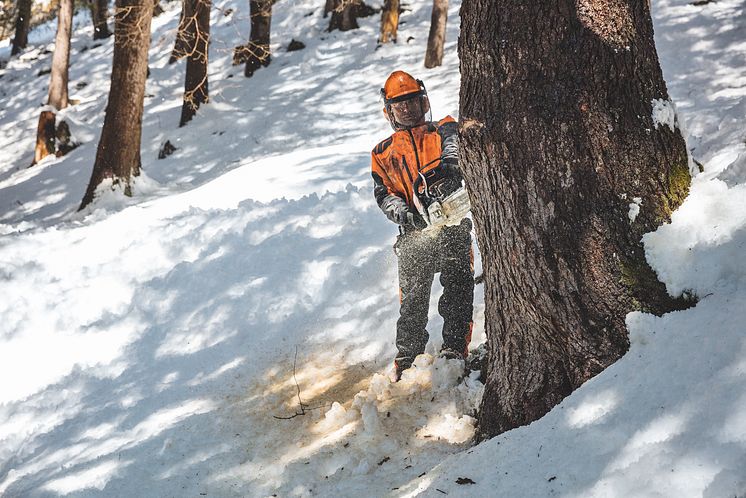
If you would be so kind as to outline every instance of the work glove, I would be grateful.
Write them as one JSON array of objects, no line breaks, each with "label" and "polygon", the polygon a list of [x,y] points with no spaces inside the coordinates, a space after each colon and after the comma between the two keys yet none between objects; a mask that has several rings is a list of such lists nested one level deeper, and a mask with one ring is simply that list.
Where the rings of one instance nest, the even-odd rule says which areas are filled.
[{"label": "work glove", "polygon": [[407,208],[403,213],[402,220],[399,224],[406,226],[410,226],[420,230],[426,228],[427,224],[423,218],[419,214],[412,211]]},{"label": "work glove", "polygon": [[461,180],[462,176],[460,168],[457,157],[449,157],[441,156],[441,167],[446,174],[451,177]]}]

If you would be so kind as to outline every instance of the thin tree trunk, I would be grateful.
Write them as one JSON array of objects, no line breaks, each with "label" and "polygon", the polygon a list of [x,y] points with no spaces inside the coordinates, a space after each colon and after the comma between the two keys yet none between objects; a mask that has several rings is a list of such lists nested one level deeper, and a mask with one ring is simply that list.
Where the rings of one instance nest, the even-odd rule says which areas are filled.
[{"label": "thin tree trunk", "polygon": [[385,0],[381,15],[381,27],[379,41],[380,43],[384,44],[390,41],[397,42],[397,35],[400,9],[399,0]]},{"label": "thin tree trunk", "polygon": [[425,68],[433,68],[441,65],[443,57],[446,31],[446,27],[448,7],[448,0],[433,0],[433,6],[431,18],[431,23],[425,59]]},{"label": "thin tree trunk", "polygon": [[64,109],[68,104],[68,75],[73,8],[73,0],[60,0],[58,16],[58,23],[55,41],[55,48],[53,56],[49,91],[48,94],[48,104],[52,106],[57,110]]},{"label": "thin tree trunk", "polygon": [[94,28],[93,38],[94,40],[105,39],[111,36],[111,32],[109,31],[107,22],[108,20],[108,0],[91,0],[90,4],[91,8]]},{"label": "thin tree trunk", "polygon": [[273,0],[250,0],[251,23],[250,38],[248,43],[234,47],[232,65],[246,64],[244,73],[246,77],[251,77],[258,68],[268,66],[271,62],[270,39],[272,10]]},{"label": "thin tree trunk", "polygon": [[140,149],[143,108],[151,32],[152,0],[118,0],[115,18],[115,36],[112,72],[110,90],[103,127],[90,181],[80,207],[81,210],[93,201],[96,190],[104,180],[112,180],[112,187],[119,185],[127,196],[132,195],[131,180],[140,174],[141,164]]},{"label": "thin tree trunk", "polygon": [[334,0],[331,19],[328,29],[330,32],[334,30],[346,31],[359,28],[357,21],[357,14],[362,0]]},{"label": "thin tree trunk", "polygon": [[189,32],[190,26],[193,26],[192,21],[194,17],[194,2],[189,0],[182,0],[182,9],[177,30],[175,42],[173,50],[168,62],[171,64],[188,55],[189,51],[190,41],[195,35]]},{"label": "thin tree trunk", "polygon": [[187,60],[185,87],[180,126],[184,126],[194,115],[201,104],[208,102],[208,72],[210,25],[210,0],[186,0],[194,3],[193,9],[194,15],[192,22],[194,26],[189,31],[194,33],[194,37],[191,41],[190,51]]},{"label": "thin tree trunk", "polygon": [[249,52],[245,67],[244,73],[246,77],[251,77],[258,68],[267,66],[271,63],[270,43],[270,39],[272,8],[272,0],[250,0],[251,22],[251,29],[249,45]]},{"label": "thin tree trunk", "polygon": [[[596,5],[590,0],[561,0],[555,4],[509,0],[471,0],[462,4],[459,46],[461,65],[461,156],[484,266],[486,332],[490,358],[484,395],[478,421],[480,438],[489,437],[538,419],[581,384],[617,360],[629,348],[624,316],[634,309],[658,314],[691,304],[670,298],[646,261],[640,238],[667,220],[688,193],[690,178],[685,144],[678,129],[652,120],[652,101],[667,102],[668,96],[655,50],[650,13],[646,2],[615,0]],[[630,207],[635,197],[641,199],[637,216]]]},{"label": "thin tree trunk", "polygon": [[159,0],[153,0],[153,12],[152,17],[156,17],[160,15],[165,12],[163,8],[161,6],[159,2]]},{"label": "thin tree trunk", "polygon": [[33,165],[47,156],[56,152],[55,144],[56,128],[56,112],[68,107],[68,77],[70,46],[73,10],[73,0],[61,0],[59,5],[58,20],[47,104],[55,110],[46,110],[41,113],[37,130],[37,137]]},{"label": "thin tree trunk", "polygon": [[11,55],[16,55],[28,45],[28,37],[31,15],[32,0],[18,0],[18,14],[15,25],[15,32],[11,51]]},{"label": "thin tree trunk", "polygon": [[56,116],[54,112],[46,110],[41,112],[37,127],[37,135],[33,161],[32,166],[36,164],[44,158],[55,153],[56,149],[55,144],[56,126]]}]

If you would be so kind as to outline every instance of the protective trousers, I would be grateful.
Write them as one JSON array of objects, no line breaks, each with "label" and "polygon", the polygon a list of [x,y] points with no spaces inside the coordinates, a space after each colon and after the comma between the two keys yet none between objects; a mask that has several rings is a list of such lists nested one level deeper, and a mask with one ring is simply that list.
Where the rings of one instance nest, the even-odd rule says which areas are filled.
[{"label": "protective trousers", "polygon": [[443,293],[439,301],[438,310],[444,320],[443,331],[443,348],[466,354],[471,335],[474,290],[473,259],[470,231],[472,222],[466,218],[459,226],[445,227],[433,235],[414,230],[399,236],[394,247],[398,260],[400,295],[400,317],[397,322],[396,344],[398,349],[396,364],[407,369],[416,356],[424,352],[429,336],[427,329],[430,293],[435,273],[440,272],[440,281],[443,287]]}]

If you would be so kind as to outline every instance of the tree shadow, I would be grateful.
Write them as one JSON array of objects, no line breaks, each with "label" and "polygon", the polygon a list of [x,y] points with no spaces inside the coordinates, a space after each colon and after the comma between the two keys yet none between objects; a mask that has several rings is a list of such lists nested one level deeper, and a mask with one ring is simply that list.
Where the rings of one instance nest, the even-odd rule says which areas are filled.
[{"label": "tree shadow", "polygon": [[[244,471],[249,462],[292,452],[288,446],[260,446],[255,439],[295,431],[299,442],[308,428],[307,421],[317,422],[331,401],[345,402],[365,387],[372,374],[390,369],[397,304],[393,252],[381,242],[392,229],[366,192],[350,189],[320,197],[313,195],[294,201],[278,200],[265,204],[247,200],[234,209],[204,211],[196,208],[167,215],[161,222],[170,226],[190,226],[190,231],[166,232],[162,247],[168,256],[166,271],[140,282],[132,275],[132,302],[83,317],[67,334],[84,346],[87,336],[98,331],[128,335],[120,354],[108,362],[90,365],[71,363],[72,369],[33,394],[0,405],[4,441],[0,459],[0,495],[43,496],[71,493],[77,496],[128,496],[135,487],[149,497],[177,492],[184,495],[245,493],[262,486]],[[78,307],[77,281],[63,284],[61,306]],[[291,415],[296,411],[296,379],[304,402],[313,408],[307,415],[287,421],[274,418]],[[128,257],[137,261],[155,249],[125,238]],[[96,235],[70,229],[66,242],[75,248]],[[184,258],[184,247],[200,248],[192,257]],[[49,270],[42,265],[27,271],[45,275]],[[26,368],[46,368],[31,357]],[[286,473],[305,463],[293,460]],[[292,368],[296,347],[299,354],[294,376]],[[115,268],[101,265],[102,273],[119,271]],[[18,272],[8,284],[29,275]],[[342,212],[348,222],[338,223]],[[307,450],[308,459],[319,456]]]}]

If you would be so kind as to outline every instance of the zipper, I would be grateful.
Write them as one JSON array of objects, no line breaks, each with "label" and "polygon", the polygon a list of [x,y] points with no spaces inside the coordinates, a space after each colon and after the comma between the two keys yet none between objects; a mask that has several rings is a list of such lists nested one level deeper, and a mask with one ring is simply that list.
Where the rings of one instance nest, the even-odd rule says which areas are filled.
[{"label": "zipper", "polygon": [[[421,166],[418,154],[417,148],[413,134],[411,130],[412,129],[407,129],[409,135],[412,143],[416,160],[417,166],[417,171],[420,172]],[[411,177],[410,175],[410,179],[411,181]]]},{"label": "zipper", "polygon": [[[413,184],[413,178],[410,171],[408,166],[406,162],[406,157],[404,156],[402,156],[402,160],[404,167],[404,168],[407,173],[408,179],[409,177],[410,184]],[[419,172],[419,167],[418,170]]]}]

